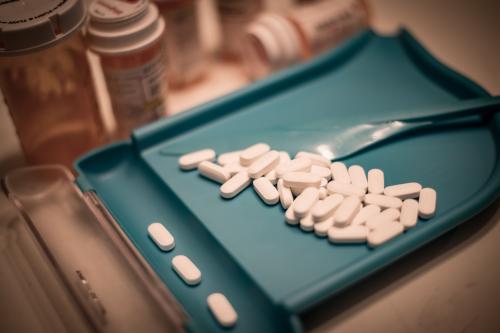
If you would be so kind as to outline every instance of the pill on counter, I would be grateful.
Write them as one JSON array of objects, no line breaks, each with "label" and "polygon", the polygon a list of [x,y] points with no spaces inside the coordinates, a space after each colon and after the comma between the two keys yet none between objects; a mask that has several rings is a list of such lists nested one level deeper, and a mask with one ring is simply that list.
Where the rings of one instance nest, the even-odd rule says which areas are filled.
[{"label": "pill on counter", "polygon": [[381,209],[379,206],[375,205],[367,205],[360,210],[351,223],[353,225],[364,225],[369,217],[378,215],[380,213]]},{"label": "pill on counter", "polygon": [[286,210],[285,215],[285,220],[288,224],[293,225],[294,225],[298,224],[300,219],[295,215],[293,207],[293,204]]},{"label": "pill on counter", "polygon": [[357,214],[361,208],[361,201],[359,197],[355,196],[350,196],[345,198],[335,212],[334,217],[334,225],[341,227],[349,225],[353,219]]},{"label": "pill on counter", "polygon": [[310,159],[312,164],[314,165],[321,166],[327,168],[331,167],[330,166],[330,160],[321,155],[313,153],[302,151],[301,151],[296,154],[295,158],[302,158],[300,157],[308,158]]},{"label": "pill on counter", "polygon": [[232,162],[227,164],[223,166],[224,170],[226,170],[232,176],[238,173],[243,171],[247,171],[248,168],[244,166],[241,165],[238,160],[238,162]]},{"label": "pill on counter", "polygon": [[220,195],[224,198],[229,199],[234,197],[240,193],[243,190],[250,185],[251,179],[248,175],[246,171],[241,171],[243,172],[238,173],[232,177],[227,181],[220,187]]},{"label": "pill on counter", "polygon": [[292,203],[293,201],[293,195],[290,189],[290,188],[287,187],[283,185],[283,180],[279,178],[277,185],[278,192],[280,197],[280,202],[282,206],[284,209],[288,209]]},{"label": "pill on counter", "polygon": [[388,222],[383,224],[383,227],[375,229],[369,233],[367,239],[369,246],[374,247],[378,246],[401,234],[403,232],[404,228],[402,224],[398,222]]},{"label": "pill on counter", "polygon": [[411,228],[415,226],[418,220],[418,210],[419,206],[417,201],[413,199],[407,199],[402,202],[404,203],[403,204],[401,210],[400,218],[400,222],[405,228],[406,229]]},{"label": "pill on counter", "polygon": [[231,152],[224,153],[220,155],[219,155],[217,159],[217,163],[223,166],[224,166],[230,163],[239,163],[240,161],[240,155],[241,151],[233,151]]},{"label": "pill on counter", "polygon": [[313,207],[311,211],[312,217],[314,221],[321,221],[333,215],[336,210],[340,205],[344,199],[343,195],[338,194],[334,194],[329,196],[323,200],[316,203]]},{"label": "pill on counter", "polygon": [[300,218],[305,217],[310,210],[313,206],[319,199],[319,189],[314,187],[308,187],[303,190],[301,194],[295,199],[293,205],[295,215]]},{"label": "pill on counter", "polygon": [[423,219],[429,219],[434,216],[436,208],[437,194],[435,190],[431,188],[425,188],[420,191],[419,204],[419,216]]},{"label": "pill on counter", "polygon": [[310,213],[309,212],[306,216],[301,219],[300,220],[299,225],[301,229],[308,232],[313,230],[314,228],[314,222]]},{"label": "pill on counter", "polygon": [[350,184],[351,182],[349,174],[347,168],[345,164],[341,162],[333,162],[330,167],[333,180],[340,183]]},{"label": "pill on counter", "polygon": [[279,161],[279,152],[273,150],[264,154],[255,160],[248,168],[248,173],[251,178],[255,179],[261,177],[265,175],[272,170],[278,165]]},{"label": "pill on counter", "polygon": [[369,229],[361,225],[352,225],[343,228],[335,227],[331,227],[328,231],[328,238],[331,242],[336,243],[365,243],[369,233]]},{"label": "pill on counter", "polygon": [[317,175],[327,181],[331,179],[331,171],[329,167],[325,167],[316,165],[312,165],[311,168],[310,172],[313,174]]},{"label": "pill on counter", "polygon": [[276,169],[277,174],[278,178],[282,178],[286,173],[292,172],[296,172],[300,171],[309,172],[311,168],[311,160],[307,158],[300,158],[292,160],[290,162],[278,165]]},{"label": "pill on counter", "polygon": [[231,176],[229,172],[221,166],[209,161],[202,161],[198,166],[198,170],[201,175],[205,177],[221,184],[227,181]]},{"label": "pill on counter", "polygon": [[364,201],[366,205],[372,204],[380,206],[382,209],[387,208],[400,208],[402,205],[402,200],[398,198],[388,196],[379,194],[366,194],[364,197]]},{"label": "pill on counter", "polygon": [[368,183],[366,175],[364,170],[361,166],[357,165],[354,165],[349,167],[348,171],[351,182],[351,184],[366,191],[368,187]]},{"label": "pill on counter", "polygon": [[346,196],[353,196],[351,195],[357,196],[361,198],[365,195],[365,191],[362,189],[355,186],[351,184],[340,182],[333,180],[334,181],[330,181],[327,185],[327,189],[330,194],[334,194],[337,193]]},{"label": "pill on counter", "polygon": [[191,285],[198,285],[201,281],[201,272],[198,268],[187,256],[181,255],[176,255],[172,260],[172,267],[176,273],[177,273],[186,284]]},{"label": "pill on counter", "polygon": [[251,146],[247,148],[240,152],[240,164],[244,166],[248,166],[254,161],[269,151],[270,151],[270,146],[264,143],[258,143],[256,144]]},{"label": "pill on counter", "polygon": [[422,188],[420,184],[415,182],[407,183],[389,186],[384,189],[384,195],[400,198],[401,200],[417,198]]},{"label": "pill on counter", "polygon": [[382,194],[384,191],[385,184],[383,171],[379,169],[371,169],[368,173],[368,192],[374,194]]},{"label": "pill on counter", "polygon": [[274,185],[276,185],[278,180],[277,174],[275,169],[274,169],[270,171],[264,176]]},{"label": "pill on counter", "polygon": [[319,189],[319,199],[321,200],[325,199],[328,195],[328,193],[326,189],[327,188],[321,187]]},{"label": "pill on counter", "polygon": [[383,211],[376,215],[373,215],[368,218],[366,222],[366,226],[371,230],[376,229],[380,227],[384,224],[388,222],[392,222],[397,220],[400,216],[400,211],[394,208],[390,208]]},{"label": "pill on counter", "polygon": [[214,161],[216,154],[213,149],[204,149],[198,151],[192,152],[181,156],[178,161],[180,168],[184,170],[189,170],[196,169],[201,162],[206,161]]},{"label": "pill on counter", "polygon": [[333,216],[323,221],[315,223],[314,226],[314,231],[317,236],[322,237],[326,237],[328,234],[329,229],[333,226],[334,222]]},{"label": "pill on counter", "polygon": [[268,179],[264,177],[260,177],[253,181],[253,185],[256,192],[263,201],[268,205],[272,205],[276,204],[279,200],[279,194],[277,190],[273,185]]},{"label": "pill on counter", "polygon": [[285,186],[289,187],[298,188],[315,187],[320,188],[321,178],[317,175],[306,172],[290,172],[285,174],[282,178]]},{"label": "pill on counter", "polygon": [[149,235],[154,242],[160,249],[164,251],[168,251],[172,250],[175,246],[175,241],[173,235],[160,223],[156,222],[149,225],[147,229]]},{"label": "pill on counter", "polygon": [[237,321],[238,317],[237,313],[227,298],[221,293],[211,293],[207,298],[207,303],[210,310],[213,315],[219,324],[224,327],[231,327],[235,325]]}]

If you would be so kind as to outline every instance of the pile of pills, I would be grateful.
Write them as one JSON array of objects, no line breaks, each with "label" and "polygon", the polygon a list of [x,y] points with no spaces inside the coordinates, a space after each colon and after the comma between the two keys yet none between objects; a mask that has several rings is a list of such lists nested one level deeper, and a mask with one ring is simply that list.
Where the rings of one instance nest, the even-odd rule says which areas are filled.
[{"label": "pile of pills", "polygon": [[215,150],[205,149],[184,155],[179,158],[179,167],[184,170],[198,170],[201,175],[220,184],[220,195],[227,199],[233,198],[252,184],[255,191],[265,204],[274,205],[280,202],[285,211],[285,221],[291,225],[297,225],[306,232],[313,232],[320,237],[327,237],[333,243],[367,243],[372,247],[378,246],[403,233],[404,230],[414,227],[420,219],[429,219],[435,215],[437,192],[431,188],[424,188],[416,182],[385,186],[383,170],[373,168],[367,172],[359,165],[353,165],[348,168],[341,162],[333,162],[318,154],[307,152],[298,152],[292,160],[287,152],[272,150],[270,146],[264,143],[258,143],[240,151],[229,152],[219,155],[217,160]]}]

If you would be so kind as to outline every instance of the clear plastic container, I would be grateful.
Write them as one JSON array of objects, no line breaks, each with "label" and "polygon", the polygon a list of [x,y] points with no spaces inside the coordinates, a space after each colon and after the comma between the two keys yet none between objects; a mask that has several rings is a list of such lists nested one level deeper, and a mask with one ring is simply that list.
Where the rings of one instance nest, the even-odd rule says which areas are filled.
[{"label": "clear plastic container", "polygon": [[132,130],[166,115],[167,110],[166,99],[167,87],[165,67],[165,52],[163,35],[165,28],[164,20],[159,15],[157,7],[144,0],[129,1],[109,0],[100,0],[92,3],[89,9],[90,18],[87,30],[87,39],[90,49],[99,56],[111,103],[116,122],[116,130],[115,137],[121,139],[128,138]]},{"label": "clear plastic container", "polygon": [[167,67],[169,88],[181,88],[185,86],[198,81],[203,78],[207,68],[207,58],[201,44],[199,32],[199,21],[197,4],[198,0],[156,0],[154,1],[165,21],[166,28],[165,33],[167,56]]},{"label": "clear plastic container", "polygon": [[[95,147],[103,144],[107,138],[97,105],[89,66],[86,58],[84,41],[80,31],[85,20],[86,14],[82,3],[78,1],[68,1],[57,7],[53,1],[28,1],[2,3],[2,21],[0,25],[0,86],[27,161],[32,164],[51,163],[59,163],[70,167],[76,157]],[[52,20],[53,14],[49,17],[48,13],[57,13],[59,20]],[[27,19],[29,23],[21,22]]]},{"label": "clear plastic container", "polygon": [[366,2],[362,0],[324,0],[322,1],[308,2],[293,8],[282,14],[278,13],[268,12],[262,14],[246,28],[246,32],[244,40],[243,55],[247,71],[250,77],[255,79],[264,77],[275,71],[303,61],[313,56],[330,49],[369,26],[370,14]]}]

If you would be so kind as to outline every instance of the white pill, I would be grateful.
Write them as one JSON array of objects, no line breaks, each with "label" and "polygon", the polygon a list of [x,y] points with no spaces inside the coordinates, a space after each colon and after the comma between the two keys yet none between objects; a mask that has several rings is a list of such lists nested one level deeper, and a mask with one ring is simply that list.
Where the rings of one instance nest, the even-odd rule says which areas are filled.
[{"label": "white pill", "polygon": [[364,225],[369,217],[378,215],[380,213],[381,209],[379,206],[375,205],[368,205],[364,207],[363,207],[355,217],[351,223],[353,225]]},{"label": "white pill", "polygon": [[225,153],[219,155],[217,159],[217,163],[224,166],[231,163],[239,163],[240,161],[240,155],[241,151],[234,151]]},{"label": "white pill", "polygon": [[220,187],[220,194],[222,197],[227,199],[232,198],[239,194],[243,190],[250,185],[251,179],[248,175],[246,171],[242,171],[232,177],[227,181]]},{"label": "white pill", "polygon": [[388,222],[392,222],[397,220],[400,216],[400,211],[394,208],[390,208],[383,211],[376,215],[374,215],[368,218],[366,222],[366,226],[371,230],[376,229]]},{"label": "white pill", "polygon": [[377,194],[366,194],[364,198],[365,205],[366,204],[374,204],[379,206],[384,209],[385,208],[400,208],[402,205],[402,200],[398,198]]},{"label": "white pill", "polygon": [[270,150],[270,146],[264,143],[258,143],[256,144],[251,146],[247,148],[240,152],[240,164],[244,166],[248,166],[254,161],[266,153]]},{"label": "white pill", "polygon": [[248,168],[244,166],[241,165],[238,160],[238,162],[232,162],[227,164],[223,166],[224,170],[226,170],[232,176],[238,173],[243,171],[247,171]]},{"label": "white pill", "polygon": [[269,151],[255,160],[248,168],[248,173],[251,178],[255,179],[261,177],[265,175],[272,170],[278,165],[279,161],[279,152],[275,151]]},{"label": "white pill", "polygon": [[333,180],[334,181],[330,181],[327,185],[327,189],[330,194],[332,194],[337,193],[345,196],[349,196],[353,195],[355,196],[362,197],[365,195],[365,191],[362,189],[355,186],[351,184],[340,182]]},{"label": "white pill", "polygon": [[383,227],[375,229],[369,233],[367,238],[368,244],[372,247],[376,247],[399,235],[403,232],[404,228],[402,224],[398,222],[388,222],[383,224]]},{"label": "white pill", "polygon": [[278,181],[278,179],[277,174],[275,169],[274,169],[270,171],[264,176],[274,185],[276,185]]},{"label": "white pill", "polygon": [[338,243],[365,243],[369,233],[369,229],[361,225],[353,225],[343,228],[333,227],[328,230],[328,237],[331,242]]},{"label": "white pill", "polygon": [[306,158],[299,158],[291,161],[287,163],[281,164],[276,168],[276,170],[278,178],[282,178],[286,173],[300,171],[309,172],[311,168],[311,160]]},{"label": "white pill", "polygon": [[350,184],[351,182],[349,174],[347,169],[344,163],[340,162],[333,162],[330,167],[332,175],[332,179],[336,181],[336,182]]},{"label": "white pill", "polygon": [[160,223],[156,222],[149,225],[147,229],[148,233],[151,238],[160,249],[164,251],[168,251],[172,250],[175,246],[175,242],[174,238],[168,230]]},{"label": "white pill", "polygon": [[183,255],[176,255],[172,260],[172,266],[174,270],[182,279],[186,284],[191,285],[196,285],[200,283],[201,279],[201,273],[197,266],[187,257]]},{"label": "white pill", "polygon": [[385,183],[384,182],[384,174],[382,170],[378,169],[370,169],[368,173],[368,192],[374,194],[382,194],[384,190]]},{"label": "white pill", "polygon": [[402,202],[404,203],[403,204],[401,210],[400,218],[400,222],[405,228],[406,229],[411,228],[415,226],[418,220],[418,210],[419,206],[417,201],[413,199],[407,199]]},{"label": "white pill", "polygon": [[436,208],[437,194],[435,190],[431,188],[425,188],[420,191],[419,206],[419,216],[423,219],[429,219],[434,216]]},{"label": "white pill", "polygon": [[198,165],[198,169],[199,173],[205,177],[221,184],[227,181],[231,176],[229,172],[221,166],[209,161],[203,161]]},{"label": "white pill", "polygon": [[325,187],[325,189],[328,183],[328,180],[325,178],[321,178],[320,188],[321,187]]},{"label": "white pill", "polygon": [[293,196],[291,190],[287,187],[283,185],[283,180],[279,178],[277,185],[278,192],[280,197],[280,202],[282,206],[284,209],[288,209],[292,203],[293,201]]},{"label": "white pill", "polygon": [[286,210],[285,215],[285,219],[287,223],[291,225],[295,225],[299,223],[299,218],[295,215],[293,207],[293,204]]},{"label": "white pill", "polygon": [[364,170],[361,166],[357,165],[354,165],[349,167],[348,171],[351,182],[351,184],[366,191],[368,187],[368,183],[366,175]]},{"label": "white pill", "polygon": [[237,321],[238,317],[237,313],[231,304],[228,300],[223,294],[219,293],[211,293],[207,298],[207,303],[210,310],[215,318],[221,326],[226,327],[231,327],[235,325]]},{"label": "white pill", "polygon": [[361,201],[359,197],[355,196],[350,196],[345,198],[335,212],[334,218],[334,222],[336,226],[340,226],[340,227],[349,225],[361,208]]},{"label": "white pill", "polygon": [[322,178],[326,179],[326,181],[330,180],[331,178],[331,171],[329,167],[324,167],[316,165],[312,165],[311,168],[310,172],[317,175]]},{"label": "white pill", "polygon": [[302,187],[294,187],[290,188],[293,195],[295,197],[299,196],[303,191],[306,188]]},{"label": "white pill", "polygon": [[290,187],[300,188],[311,187],[315,187],[320,188],[321,178],[317,175],[306,172],[288,172],[283,177],[284,185]]},{"label": "white pill", "polygon": [[279,151],[280,155],[280,164],[285,164],[290,162],[291,160],[290,156],[289,156],[288,152],[284,151]]},{"label": "white pill", "polygon": [[308,187],[296,198],[292,206],[294,209],[294,214],[300,218],[305,217],[310,210],[313,206],[319,199],[319,189],[312,187]]},{"label": "white pill", "polygon": [[310,213],[301,219],[300,220],[300,228],[305,231],[312,231],[314,228],[314,222]]},{"label": "white pill", "polygon": [[261,199],[268,205],[272,205],[276,204],[279,200],[279,194],[277,190],[273,185],[268,179],[264,177],[260,177],[253,181],[253,185],[255,190]]},{"label": "white pill", "polygon": [[323,221],[315,223],[314,226],[314,231],[317,236],[322,237],[326,237],[330,228],[332,227],[334,223],[334,219],[331,217]]},{"label": "white pill", "polygon": [[344,198],[341,194],[334,194],[329,196],[325,199],[317,202],[314,206],[311,211],[313,220],[316,221],[321,221],[333,215],[335,211],[339,206],[342,202]]},{"label": "white pill", "polygon": [[205,149],[186,154],[181,156],[178,161],[181,169],[186,170],[191,170],[197,168],[200,163],[204,161],[214,161],[216,153],[213,149]]},{"label": "white pill", "polygon": [[328,193],[326,189],[327,188],[321,187],[319,189],[319,199],[321,200],[325,199],[328,195]]},{"label": "white pill", "polygon": [[312,164],[314,165],[321,166],[327,168],[329,168],[331,163],[329,159],[324,157],[324,156],[318,154],[301,151],[296,154],[295,158],[299,158],[303,157],[308,158],[310,159]]},{"label": "white pill", "polygon": [[410,182],[412,183],[407,183],[389,186],[384,189],[384,195],[400,198],[401,200],[417,198],[422,188],[421,184],[414,182]]}]

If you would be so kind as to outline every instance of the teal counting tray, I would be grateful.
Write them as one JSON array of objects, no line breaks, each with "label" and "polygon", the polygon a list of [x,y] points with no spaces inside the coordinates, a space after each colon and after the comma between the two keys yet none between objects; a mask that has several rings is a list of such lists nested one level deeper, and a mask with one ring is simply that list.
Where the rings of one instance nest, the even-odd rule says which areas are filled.
[{"label": "teal counting tray", "polygon": [[[219,185],[199,176],[196,171],[186,172],[179,169],[177,161],[181,154],[205,148],[213,148],[219,153],[241,149],[257,142],[266,142],[274,148],[294,154],[300,150],[315,151],[321,145],[328,145],[337,132],[348,126],[367,122],[425,115],[440,106],[471,98],[490,96],[482,88],[438,62],[405,30],[393,37],[381,37],[370,31],[356,37],[336,50],[309,63],[285,71],[218,100],[136,130],[131,141],[114,144],[88,154],[76,162],[79,186],[85,191],[95,191],[136,247],[171,291],[190,317],[187,329],[198,332],[301,332],[299,314],[414,250],[475,215],[493,201],[500,191],[499,156],[500,119],[497,115],[487,122],[475,121],[447,126],[439,130],[406,136],[390,141],[345,160],[347,164],[361,164],[366,170],[377,167],[385,171],[386,184],[414,181],[435,188],[438,194],[438,209],[435,217],[427,222],[420,221],[416,227],[380,247],[372,249],[365,245],[332,245],[326,240],[287,225],[280,205],[267,207],[250,188],[231,201],[219,197]],[[215,322],[206,306],[206,297],[213,292],[224,292],[238,313],[238,322],[232,329],[224,329]],[[203,273],[201,285],[193,287],[185,285],[171,268],[170,261],[177,254],[188,255]],[[174,235],[177,245],[172,252],[161,252],[148,237],[146,227],[154,221],[161,221]]]}]

